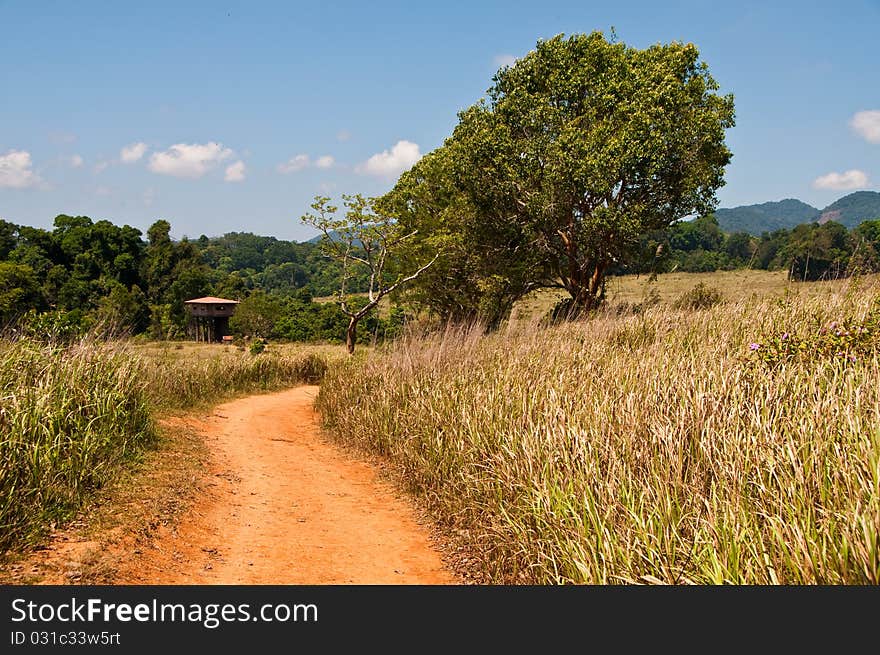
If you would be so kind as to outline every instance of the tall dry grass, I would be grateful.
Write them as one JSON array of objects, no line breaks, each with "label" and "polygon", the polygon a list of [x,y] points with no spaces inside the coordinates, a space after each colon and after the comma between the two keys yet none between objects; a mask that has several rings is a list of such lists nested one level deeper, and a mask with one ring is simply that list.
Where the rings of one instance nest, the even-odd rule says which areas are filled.
[{"label": "tall dry grass", "polygon": [[[441,336],[414,338],[327,372],[318,401],[327,427],[341,440],[391,458],[413,490],[425,497],[436,518],[468,544],[484,581],[512,583],[593,583],[878,584],[880,575],[880,333],[860,333],[857,349],[836,352],[817,347],[833,321],[870,325],[879,289],[855,287],[765,301],[756,297],[699,311],[677,311],[662,305],[635,316],[603,316],[559,327],[522,329],[481,336],[478,330],[450,329]],[[770,347],[790,339],[799,346],[784,356]]]},{"label": "tall dry grass", "polygon": [[38,540],[53,523],[68,519],[94,490],[107,483],[122,468],[155,442],[156,433],[151,417],[158,412],[184,408],[233,395],[319,381],[327,366],[326,357],[312,352],[252,355],[245,353],[226,354],[218,349],[215,357],[191,358],[147,356],[124,344],[88,340],[67,346],[24,339],[0,343],[0,552]]}]

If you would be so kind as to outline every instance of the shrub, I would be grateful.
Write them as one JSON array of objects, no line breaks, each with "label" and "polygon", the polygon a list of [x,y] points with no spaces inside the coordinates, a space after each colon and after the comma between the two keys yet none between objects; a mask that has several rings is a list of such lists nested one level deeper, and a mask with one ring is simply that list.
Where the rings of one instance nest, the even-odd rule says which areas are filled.
[{"label": "shrub", "polygon": [[794,329],[774,332],[757,342],[751,342],[748,347],[755,359],[771,367],[798,359],[807,361],[838,360],[844,363],[856,362],[858,359],[874,355],[880,347],[880,298],[874,302],[873,307],[863,319],[848,317],[822,323],[812,331],[802,335],[795,333]]},{"label": "shrub", "polygon": [[694,310],[710,308],[722,302],[724,298],[721,291],[702,282],[680,296],[673,304],[673,307],[677,309],[687,309]]}]

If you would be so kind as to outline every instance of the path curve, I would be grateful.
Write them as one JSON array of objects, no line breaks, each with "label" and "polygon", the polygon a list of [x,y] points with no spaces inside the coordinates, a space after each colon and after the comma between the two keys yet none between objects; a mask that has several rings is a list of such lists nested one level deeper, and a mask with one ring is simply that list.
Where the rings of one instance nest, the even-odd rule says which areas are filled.
[{"label": "path curve", "polygon": [[203,493],[172,530],[163,531],[132,563],[132,571],[122,571],[119,583],[140,584],[456,584],[454,576],[444,567],[438,551],[431,547],[427,529],[419,524],[411,504],[380,479],[372,465],[356,461],[322,439],[313,406],[318,386],[303,386],[281,392],[247,397],[217,406],[211,417],[196,426],[212,452],[211,470]]}]

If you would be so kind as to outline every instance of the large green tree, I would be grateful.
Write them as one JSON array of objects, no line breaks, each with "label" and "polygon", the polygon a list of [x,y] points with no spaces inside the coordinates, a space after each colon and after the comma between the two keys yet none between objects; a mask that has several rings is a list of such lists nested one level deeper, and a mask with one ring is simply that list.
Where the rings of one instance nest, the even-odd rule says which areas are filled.
[{"label": "large green tree", "polygon": [[781,255],[788,266],[790,279],[801,280],[835,279],[846,275],[851,251],[850,237],[845,226],[837,222],[831,221],[824,224],[808,223],[795,226],[781,250]]},{"label": "large green tree", "polygon": [[565,288],[577,310],[591,309],[603,300],[605,273],[628,254],[644,232],[664,228],[682,217],[707,214],[715,207],[715,192],[723,183],[723,169],[732,156],[724,141],[725,129],[734,125],[733,97],[716,93],[719,88],[693,44],[675,43],[636,49],[596,32],[588,35],[560,36],[538,43],[536,49],[497,73],[487,98],[461,113],[459,123],[445,145],[451,188],[463,194],[472,213],[460,215],[461,220],[478,222],[482,237],[490,237],[497,248],[516,253],[519,268],[534,286]]},{"label": "large green tree", "polygon": [[282,307],[279,301],[261,290],[257,290],[239,303],[229,323],[231,331],[236,334],[262,338],[268,338],[272,333],[276,323],[281,316]]},{"label": "large green tree", "polygon": [[9,262],[0,262],[0,327],[4,327],[6,323],[31,309],[42,309],[44,304],[42,295],[34,272],[28,265]]}]

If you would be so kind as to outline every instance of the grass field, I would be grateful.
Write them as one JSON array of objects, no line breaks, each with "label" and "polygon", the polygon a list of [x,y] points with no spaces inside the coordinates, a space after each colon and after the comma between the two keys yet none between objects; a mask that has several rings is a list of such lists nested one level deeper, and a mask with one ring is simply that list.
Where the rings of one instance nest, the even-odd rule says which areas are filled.
[{"label": "grass field", "polygon": [[[342,442],[389,458],[405,484],[424,499],[437,521],[464,544],[479,580],[496,583],[612,583],[877,584],[880,580],[880,289],[876,279],[803,286],[787,293],[780,279],[726,276],[728,301],[706,310],[676,311],[664,302],[636,315],[600,314],[597,318],[549,328],[514,322],[508,329],[484,337],[479,329],[450,329],[441,335],[413,338],[330,370],[322,385],[318,403],[329,430]],[[722,285],[717,276],[679,278],[666,296],[671,298],[697,280]],[[752,294],[742,280],[764,281],[769,292]]]},{"label": "grass field", "polygon": [[[770,271],[742,269],[730,271],[718,271],[710,273],[685,273],[677,272],[660,274],[654,282],[646,275],[629,275],[609,278],[606,286],[607,302],[610,310],[623,303],[637,304],[643,302],[654,289],[661,302],[670,304],[701,283],[718,289],[726,300],[742,301],[754,296],[764,299],[778,297],[784,294],[799,294],[814,295],[830,289],[839,289],[848,285],[846,280],[801,283],[789,281],[786,271]],[[517,304],[510,318],[515,321],[532,319],[547,314],[557,302],[568,295],[562,290],[541,290],[531,294]],[[874,275],[864,277],[866,284],[873,284],[880,276]]]}]

